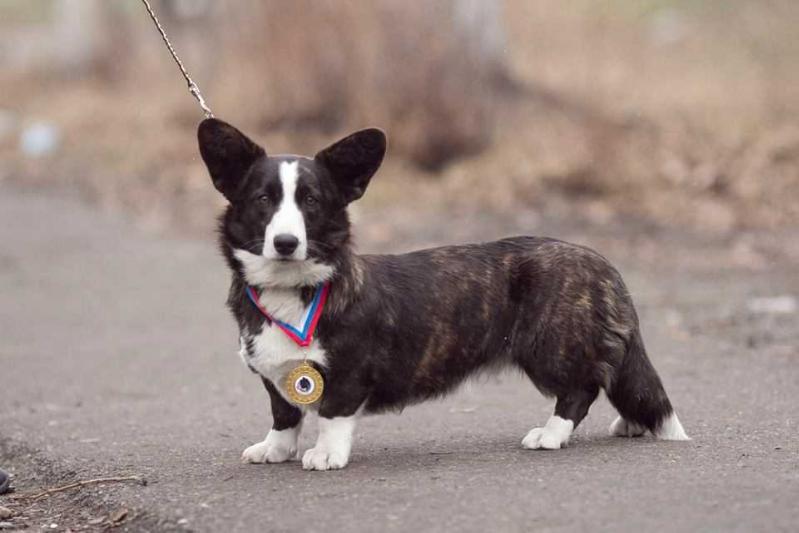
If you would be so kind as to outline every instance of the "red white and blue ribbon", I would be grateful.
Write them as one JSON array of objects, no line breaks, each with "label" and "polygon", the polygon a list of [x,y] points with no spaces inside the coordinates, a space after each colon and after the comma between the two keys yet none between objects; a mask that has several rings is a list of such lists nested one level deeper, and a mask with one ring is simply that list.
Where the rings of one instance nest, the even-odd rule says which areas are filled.
[{"label": "red white and blue ribbon", "polygon": [[325,282],[318,285],[310,305],[305,313],[299,329],[287,323],[274,318],[266,309],[260,301],[258,294],[253,287],[247,285],[245,292],[248,298],[255,307],[266,317],[268,321],[272,322],[284,332],[289,338],[302,347],[306,347],[310,345],[312,341],[314,332],[320,318],[329,292],[330,286],[330,282]]}]

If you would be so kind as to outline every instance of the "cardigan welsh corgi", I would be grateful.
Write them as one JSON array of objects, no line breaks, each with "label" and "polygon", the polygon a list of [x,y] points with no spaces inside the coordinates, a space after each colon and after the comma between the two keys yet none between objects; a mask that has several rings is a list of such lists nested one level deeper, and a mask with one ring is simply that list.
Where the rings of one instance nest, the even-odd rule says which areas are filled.
[{"label": "cardigan welsh corgi", "polygon": [[612,435],[634,437],[649,432],[659,439],[688,440],[646,352],[632,300],[616,268],[592,249],[549,238],[521,236],[486,243],[440,247],[396,255],[359,255],[353,252],[347,206],[362,196],[385,156],[387,138],[379,129],[366,129],[349,135],[310,157],[270,154],[231,125],[214,118],[203,120],[198,129],[199,148],[214,185],[229,203],[219,222],[219,245],[233,275],[227,303],[239,326],[241,359],[262,381],[271,400],[273,425],[264,440],[243,450],[245,463],[279,463],[297,457],[297,444],[305,413],[315,411],[320,419],[317,443],[302,456],[302,467],[309,470],[341,469],[348,464],[356,419],[363,413],[399,410],[410,404],[444,395],[480,370],[512,367],[522,370],[543,394],[556,398],[555,411],[542,427],[532,428],[520,442],[525,449],[562,449],[602,389],[620,415],[609,428]]}]

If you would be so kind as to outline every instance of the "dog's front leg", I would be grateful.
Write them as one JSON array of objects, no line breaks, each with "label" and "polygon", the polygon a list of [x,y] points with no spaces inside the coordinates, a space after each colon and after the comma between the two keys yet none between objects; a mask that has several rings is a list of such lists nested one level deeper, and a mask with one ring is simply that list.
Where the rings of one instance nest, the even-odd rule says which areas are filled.
[{"label": "dog's front leg", "polygon": [[319,410],[319,433],[314,447],[306,451],[302,460],[304,469],[321,471],[344,468],[348,463],[352,445],[353,435],[360,408],[366,396],[365,392],[360,390],[354,383],[349,383],[337,391],[331,386],[325,392]]},{"label": "dog's front leg", "polygon": [[273,420],[273,426],[263,441],[254,444],[245,449],[242,455],[242,461],[248,463],[279,463],[295,458],[297,454],[297,444],[303,421],[303,412],[286,401],[271,381],[262,377],[262,381],[270,397]]}]

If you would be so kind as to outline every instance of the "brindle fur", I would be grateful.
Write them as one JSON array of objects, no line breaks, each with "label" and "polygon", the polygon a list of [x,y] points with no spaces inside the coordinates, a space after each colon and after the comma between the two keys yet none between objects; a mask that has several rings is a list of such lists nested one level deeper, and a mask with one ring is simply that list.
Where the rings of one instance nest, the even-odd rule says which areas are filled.
[{"label": "brindle fur", "polygon": [[[673,411],[660,380],[646,355],[633,302],[618,272],[605,258],[590,249],[549,238],[515,237],[488,243],[441,247],[398,255],[356,255],[351,248],[347,204],[360,196],[383,155],[376,137],[369,144],[334,154],[300,161],[300,167],[323,200],[324,213],[306,215],[311,255],[334,267],[330,294],[315,335],[327,353],[325,366],[316,366],[325,378],[325,393],[318,407],[319,416],[329,418],[351,416],[362,407],[367,413],[396,409],[447,393],[469,376],[488,368],[514,367],[522,370],[542,393],[557,398],[555,414],[578,425],[602,389],[623,417],[653,431]],[[232,202],[220,220],[220,245],[233,273],[228,305],[242,330],[256,333],[265,326],[263,318],[244,296],[245,280],[232,250],[244,247],[260,254],[258,238],[269,215],[258,215],[242,199],[265,187],[280,159],[269,158],[234,128],[235,143],[216,130],[222,126],[205,122],[200,127],[200,145],[217,187]],[[275,430],[296,426],[301,419],[301,410],[287,402],[265,378],[272,404]],[[355,173],[359,159],[380,152],[377,164]],[[215,156],[220,151],[239,160],[227,167]],[[312,298],[313,287],[295,287],[306,303]]]}]

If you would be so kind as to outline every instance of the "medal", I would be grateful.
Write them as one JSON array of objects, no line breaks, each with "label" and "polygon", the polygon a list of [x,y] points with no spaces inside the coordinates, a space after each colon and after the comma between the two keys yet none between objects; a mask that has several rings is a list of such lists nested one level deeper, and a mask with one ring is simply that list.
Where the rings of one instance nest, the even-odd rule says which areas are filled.
[{"label": "medal", "polygon": [[324,388],[324,381],[322,376],[318,371],[305,361],[291,370],[287,375],[285,379],[284,386],[286,393],[290,400],[298,404],[306,405],[314,403],[321,398]]},{"label": "medal", "polygon": [[[313,298],[300,325],[296,327],[272,317],[261,303],[258,294],[254,288],[249,286],[245,290],[246,296],[265,318],[270,326],[274,324],[290,339],[300,347],[306,349],[312,344],[313,334],[320,318],[330,289],[330,282],[325,282],[318,285]],[[307,351],[305,359],[287,374],[284,383],[285,393],[292,402],[303,405],[311,404],[319,400],[323,394],[324,380],[321,374],[307,362]]]}]

